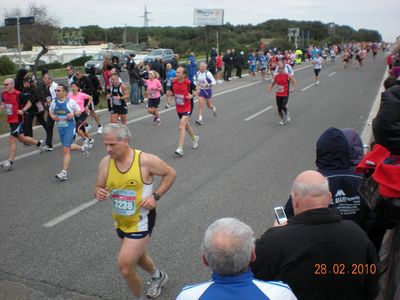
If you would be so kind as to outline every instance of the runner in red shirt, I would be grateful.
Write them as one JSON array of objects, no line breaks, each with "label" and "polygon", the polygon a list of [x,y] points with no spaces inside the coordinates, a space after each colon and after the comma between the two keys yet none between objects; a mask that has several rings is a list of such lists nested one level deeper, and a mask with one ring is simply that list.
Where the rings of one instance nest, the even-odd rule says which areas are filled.
[{"label": "runner in red shirt", "polygon": [[24,106],[22,106],[19,97],[21,92],[17,91],[14,87],[14,81],[11,77],[4,80],[4,91],[2,95],[3,102],[1,106],[0,105],[0,110],[5,110],[7,117],[7,122],[10,128],[9,145],[9,159],[1,163],[1,167],[5,170],[11,170],[15,167],[13,163],[16,153],[16,142],[17,140],[23,143],[34,145],[38,147],[44,146],[43,141],[34,139],[23,134],[23,116],[26,111],[31,107],[32,103],[28,100]]},{"label": "runner in red shirt", "polygon": [[[271,92],[274,85],[278,86],[277,87],[276,92],[276,101],[279,115],[281,119],[278,125],[284,125],[291,120],[289,112],[287,107],[288,105],[288,98],[289,92],[293,92],[296,84],[296,81],[293,76],[285,72],[285,65],[281,62],[278,63],[279,70],[278,74],[275,75],[269,87],[268,86],[268,91]],[[289,80],[292,84],[289,91]]]},{"label": "runner in red shirt", "polygon": [[185,130],[188,133],[192,140],[193,144],[192,146],[194,149],[198,147],[199,136],[195,135],[191,126],[189,122],[193,109],[193,99],[196,93],[195,91],[196,87],[191,81],[186,78],[186,73],[183,67],[179,67],[176,71],[176,76],[172,83],[172,87],[171,89],[174,95],[176,107],[176,111],[180,119],[179,128],[179,145],[175,152],[178,156],[183,156],[184,153],[183,150],[185,134]]}]

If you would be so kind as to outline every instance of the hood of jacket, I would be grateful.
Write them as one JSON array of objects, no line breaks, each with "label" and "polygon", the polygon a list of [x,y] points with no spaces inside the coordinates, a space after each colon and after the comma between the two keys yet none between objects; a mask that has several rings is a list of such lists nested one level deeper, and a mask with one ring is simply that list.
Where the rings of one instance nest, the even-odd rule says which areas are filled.
[{"label": "hood of jacket", "polygon": [[316,154],[316,164],[319,169],[325,170],[348,169],[352,166],[350,160],[349,154],[350,150],[349,144],[344,133],[339,129],[331,127],[324,131],[317,141]]}]

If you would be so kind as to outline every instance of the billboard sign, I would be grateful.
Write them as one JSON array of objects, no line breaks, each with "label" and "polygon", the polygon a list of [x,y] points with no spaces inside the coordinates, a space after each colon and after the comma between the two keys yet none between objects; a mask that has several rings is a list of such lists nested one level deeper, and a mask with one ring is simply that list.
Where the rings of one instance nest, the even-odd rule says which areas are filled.
[{"label": "billboard sign", "polygon": [[194,25],[223,25],[224,19],[224,10],[222,9],[194,9]]}]

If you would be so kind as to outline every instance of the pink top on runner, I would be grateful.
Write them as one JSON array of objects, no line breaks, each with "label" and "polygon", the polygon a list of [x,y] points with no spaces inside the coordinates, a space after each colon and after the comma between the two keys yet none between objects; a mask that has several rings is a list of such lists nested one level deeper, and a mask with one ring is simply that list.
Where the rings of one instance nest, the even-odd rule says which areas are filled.
[{"label": "pink top on runner", "polygon": [[159,98],[161,95],[160,90],[158,89],[162,87],[160,82],[158,79],[154,78],[153,80],[146,80],[147,89],[148,95],[149,93],[149,98],[154,99]]},{"label": "pink top on runner", "polygon": [[81,92],[78,92],[77,95],[75,95],[71,92],[69,92],[67,96],[67,98],[73,99],[79,106],[81,110],[81,112],[85,112],[85,106],[84,108],[85,100],[89,98],[89,95],[86,94]]}]

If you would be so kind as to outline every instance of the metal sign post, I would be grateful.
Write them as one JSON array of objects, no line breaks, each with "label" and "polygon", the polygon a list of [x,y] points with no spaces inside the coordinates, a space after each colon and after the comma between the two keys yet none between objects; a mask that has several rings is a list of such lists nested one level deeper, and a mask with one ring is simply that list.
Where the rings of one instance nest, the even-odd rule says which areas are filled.
[{"label": "metal sign post", "polygon": [[6,18],[5,21],[5,26],[12,26],[17,25],[17,31],[18,51],[18,65],[20,69],[22,64],[21,57],[21,50],[20,31],[20,24],[23,25],[29,25],[34,24],[34,18],[33,16],[27,17],[21,17],[17,16],[16,18]]}]

